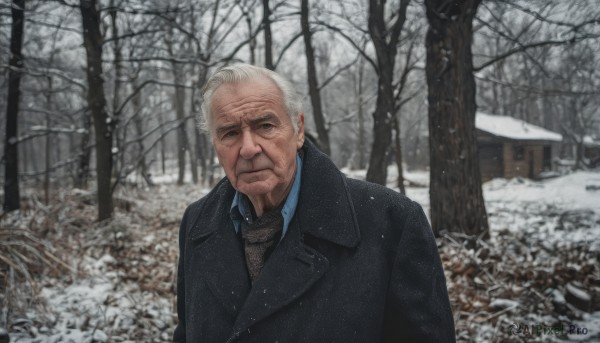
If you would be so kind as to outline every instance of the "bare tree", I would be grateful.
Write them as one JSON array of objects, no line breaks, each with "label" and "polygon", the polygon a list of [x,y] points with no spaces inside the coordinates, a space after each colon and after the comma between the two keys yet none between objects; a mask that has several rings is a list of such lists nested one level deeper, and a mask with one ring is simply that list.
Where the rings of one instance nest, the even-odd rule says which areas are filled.
[{"label": "bare tree", "polygon": [[246,33],[250,39],[248,46],[249,50],[250,60],[249,58],[249,63],[253,65],[256,63],[256,40],[253,36],[253,21],[254,17],[252,11],[256,0],[248,1],[250,0],[236,0],[236,3],[240,8],[245,18],[246,23],[248,32]]},{"label": "bare tree", "polygon": [[272,43],[271,20],[271,16],[272,12],[269,6],[269,0],[262,0],[263,8],[263,16],[262,23],[264,36],[265,46],[265,66],[267,69],[274,70],[275,66],[273,62]]},{"label": "bare tree", "polygon": [[113,124],[106,111],[106,100],[104,90],[103,69],[102,62],[103,38],[100,28],[100,14],[98,10],[96,0],[80,0],[80,9],[82,17],[84,45],[86,50],[87,62],[86,70],[88,85],[87,101],[92,115],[95,133],[96,149],[97,194],[98,204],[98,219],[102,220],[110,218],[113,212],[112,185],[111,186]]},{"label": "bare tree", "polygon": [[125,157],[126,155],[122,149],[123,145],[121,141],[126,139],[120,134],[118,128],[121,127],[122,115],[119,110],[121,103],[121,96],[123,92],[123,81],[124,67],[122,62],[123,58],[123,44],[119,34],[119,27],[117,18],[119,14],[117,10],[118,8],[114,0],[110,0],[108,12],[110,19],[110,26],[112,34],[112,44],[114,56],[113,64],[114,74],[112,89],[112,100],[111,113],[112,123],[115,130],[113,136],[115,141],[114,145],[118,150],[118,154],[113,154],[113,173],[116,179],[120,179],[119,171],[125,164]]},{"label": "bare tree", "polygon": [[[45,161],[44,189],[44,201],[47,206],[49,203],[50,173],[50,157],[51,137],[48,131],[46,136]],[[51,126],[50,113],[53,107],[52,94],[53,96],[53,81],[52,77],[48,77],[48,88],[46,94],[46,109],[50,110],[46,114],[46,127],[48,130]]]},{"label": "bare tree", "polygon": [[4,198],[3,208],[6,212],[20,209],[20,199],[18,169],[18,119],[20,95],[21,70],[24,64],[23,59],[22,50],[24,31],[24,20],[25,0],[13,0],[11,10],[12,22],[11,29],[10,50],[11,54],[9,62],[9,67],[10,65],[6,117],[6,130],[4,151],[5,167]]},{"label": "bare tree", "polygon": [[430,189],[431,221],[434,232],[438,236],[441,230],[445,230],[473,235],[487,236],[489,231],[484,200],[482,194],[475,129],[475,115],[476,109],[475,96],[476,88],[473,73],[473,65],[471,49],[473,22],[480,0],[469,0],[462,2],[449,2],[442,0],[426,0],[425,3],[429,27],[426,38],[427,60],[426,70],[428,89],[429,116],[430,176]]},{"label": "bare tree", "polygon": [[[580,44],[576,47],[571,47],[563,53],[563,63],[558,71],[560,76],[557,80],[563,89],[571,91],[559,97],[555,101],[558,105],[557,116],[555,117],[560,124],[560,128],[564,138],[563,144],[571,148],[574,161],[573,170],[579,170],[584,169],[590,166],[585,156],[585,143],[586,135],[589,139],[594,133],[600,133],[597,129],[600,125],[600,101],[598,97],[600,93],[600,82],[597,72],[600,60],[598,56],[598,45],[591,42],[586,42],[590,44]],[[592,92],[596,90],[597,94],[585,94],[585,91]]]},{"label": "bare tree", "polygon": [[[185,116],[185,107],[186,95],[185,90],[181,85],[185,84],[183,66],[175,62],[175,53],[173,47],[173,41],[172,28],[171,28],[165,38],[165,42],[170,55],[172,59],[171,66],[175,84],[177,85],[174,90],[173,104],[175,109],[177,119],[182,120]],[[181,186],[184,182],[186,160],[185,156],[189,149],[185,121],[182,121],[181,125],[177,133],[177,143],[178,175],[177,184]],[[172,24],[175,21],[171,21]]]},{"label": "bare tree", "polygon": [[[406,11],[410,0],[401,0],[397,8],[393,13],[393,23],[387,28],[385,12],[386,0],[369,0],[369,9],[368,29],[377,55],[377,63],[376,68],[378,76],[378,92],[375,110],[373,114],[374,121],[373,128],[374,137],[366,180],[385,185],[387,177],[387,154],[391,143],[392,133],[392,122],[395,115],[394,70],[399,39],[406,19]],[[399,173],[403,172],[400,168]]]},{"label": "bare tree", "polygon": [[74,187],[85,189],[88,187],[88,180],[90,176],[90,167],[91,153],[92,149],[89,146],[91,139],[92,119],[91,114],[89,109],[86,109],[81,117],[81,122],[82,132],[79,144],[80,148],[78,155],[74,180]]},{"label": "bare tree", "polygon": [[[153,186],[154,185],[152,181],[149,176],[148,166],[145,154],[145,147],[143,138],[144,132],[143,122],[142,117],[143,119],[142,113],[144,109],[142,105],[142,95],[140,91],[132,98],[132,104],[134,109],[133,118],[134,126],[137,140],[138,140],[138,155],[140,159],[139,166],[139,170],[140,174],[149,186]],[[133,79],[132,86],[135,89],[139,87],[138,82],[138,75],[136,74]]]},{"label": "bare tree", "polygon": [[312,34],[309,23],[309,0],[301,0],[301,26],[304,39],[305,49],[307,64],[307,74],[310,98],[313,110],[313,116],[315,121],[318,137],[319,146],[324,153],[331,156],[331,150],[330,146],[328,129],[327,129],[321,103],[321,99],[315,62],[314,50],[312,44]]},{"label": "bare tree", "polygon": [[357,84],[355,88],[357,105],[358,136],[357,145],[357,169],[364,169],[366,166],[366,158],[365,154],[366,146],[366,135],[364,125],[365,121],[364,116],[364,88],[363,84],[364,72],[365,63],[364,58],[361,58],[359,63],[357,80],[354,82]]}]

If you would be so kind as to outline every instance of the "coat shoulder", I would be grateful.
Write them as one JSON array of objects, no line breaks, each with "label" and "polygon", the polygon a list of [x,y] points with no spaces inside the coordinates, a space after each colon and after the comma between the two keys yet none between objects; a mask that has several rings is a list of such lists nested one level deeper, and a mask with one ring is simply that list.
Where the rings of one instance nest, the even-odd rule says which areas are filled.
[{"label": "coat shoulder", "polygon": [[431,230],[427,219],[420,204],[412,200],[401,193],[380,185],[360,180],[352,179],[347,179],[348,189],[359,223],[362,237],[373,235],[389,237],[390,241],[388,243],[396,244],[402,236],[409,224],[416,221],[421,223],[417,230],[422,231],[422,234],[428,235]]},{"label": "coat shoulder", "polygon": [[365,181],[350,178],[346,178],[349,192],[355,205],[370,204],[369,207],[384,209],[391,209],[403,211],[411,211],[416,207],[420,207],[420,205],[404,195],[394,190],[381,185]]},{"label": "coat shoulder", "polygon": [[187,227],[189,228],[195,225],[197,221],[201,218],[207,219],[211,218],[216,214],[228,210],[227,204],[230,204],[231,200],[227,201],[228,197],[230,200],[235,192],[227,178],[223,178],[208,194],[188,205],[184,215],[184,219],[187,223]]}]

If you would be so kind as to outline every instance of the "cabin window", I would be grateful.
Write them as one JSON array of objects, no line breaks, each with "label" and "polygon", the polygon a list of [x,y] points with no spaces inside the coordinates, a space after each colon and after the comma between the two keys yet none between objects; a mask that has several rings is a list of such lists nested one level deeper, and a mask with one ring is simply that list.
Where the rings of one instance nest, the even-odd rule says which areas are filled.
[{"label": "cabin window", "polygon": [[515,145],[513,149],[514,149],[513,155],[513,159],[517,161],[521,161],[524,160],[524,154],[525,156],[524,149],[525,151],[524,146],[520,145]]}]

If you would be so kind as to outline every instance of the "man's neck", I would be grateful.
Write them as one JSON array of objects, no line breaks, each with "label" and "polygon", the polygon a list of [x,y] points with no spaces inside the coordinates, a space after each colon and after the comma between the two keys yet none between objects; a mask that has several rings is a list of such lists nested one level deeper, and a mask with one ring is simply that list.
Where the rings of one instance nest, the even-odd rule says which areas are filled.
[{"label": "man's neck", "polygon": [[284,202],[288,195],[294,183],[297,165],[295,166],[293,174],[294,176],[288,184],[282,191],[278,192],[274,192],[271,194],[260,195],[252,197],[248,196],[250,202],[254,209],[255,213],[257,217],[261,217],[265,213],[280,206]]}]

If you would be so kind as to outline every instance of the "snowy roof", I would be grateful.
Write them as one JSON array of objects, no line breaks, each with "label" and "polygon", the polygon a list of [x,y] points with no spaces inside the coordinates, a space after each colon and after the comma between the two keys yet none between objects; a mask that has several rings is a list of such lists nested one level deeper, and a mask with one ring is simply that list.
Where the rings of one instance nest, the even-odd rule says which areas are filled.
[{"label": "snowy roof", "polygon": [[583,142],[585,146],[590,147],[600,147],[600,139],[594,139],[592,136],[586,135],[584,138]]},{"label": "snowy roof", "polygon": [[480,130],[496,136],[516,140],[529,140],[562,141],[562,136],[559,134],[521,120],[507,116],[493,115],[477,112],[476,119],[476,128]]}]

